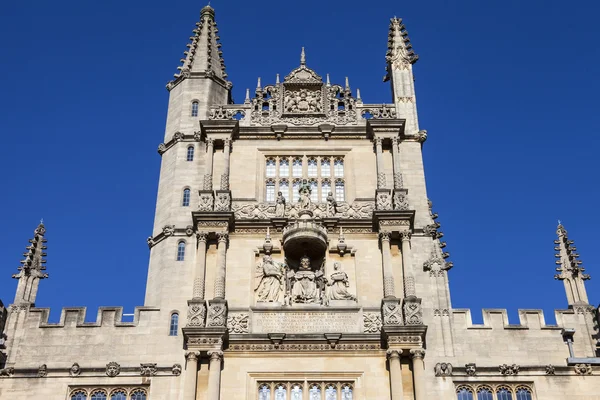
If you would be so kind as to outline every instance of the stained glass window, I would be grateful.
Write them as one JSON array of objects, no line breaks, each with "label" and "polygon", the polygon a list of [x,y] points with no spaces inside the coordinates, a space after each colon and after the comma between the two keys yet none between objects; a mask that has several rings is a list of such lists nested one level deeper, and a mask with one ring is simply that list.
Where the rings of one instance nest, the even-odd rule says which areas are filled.
[{"label": "stained glass window", "polygon": [[334,171],[335,177],[343,177],[344,175],[344,163],[343,159],[339,158],[336,158],[334,161]]},{"label": "stained glass window", "polygon": [[269,202],[274,202],[275,200],[275,184],[274,180],[270,179],[268,179],[266,185],[266,201]]},{"label": "stained glass window", "polygon": [[326,203],[329,192],[331,192],[331,182],[327,179],[326,179],[322,181],[321,186],[321,201]]},{"label": "stained glass window", "polygon": [[335,197],[336,201],[344,201],[345,197],[345,185],[343,180],[339,179],[335,181]]},{"label": "stained glass window", "polygon": [[346,384],[347,385],[342,385],[341,394],[341,399],[344,400],[352,400],[353,398],[353,392],[351,386]]},{"label": "stained glass window", "polygon": [[173,313],[171,316],[170,323],[169,336],[177,336],[178,334],[178,313]]},{"label": "stained glass window", "polygon": [[280,384],[276,386],[275,393],[275,400],[287,400],[287,390],[285,386],[286,385]]}]

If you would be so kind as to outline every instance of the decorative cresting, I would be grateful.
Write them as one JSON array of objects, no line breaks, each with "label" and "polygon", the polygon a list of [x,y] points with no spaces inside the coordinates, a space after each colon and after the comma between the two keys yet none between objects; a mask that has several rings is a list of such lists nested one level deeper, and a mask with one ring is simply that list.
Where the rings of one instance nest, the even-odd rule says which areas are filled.
[{"label": "decorative cresting", "polygon": [[386,81],[390,79],[390,73],[394,68],[401,69],[408,69],[409,65],[416,63],[419,57],[413,50],[408,36],[408,32],[402,22],[402,18],[394,18],[390,19],[390,24],[388,38],[388,50],[386,54],[386,59],[387,65],[386,69],[387,73],[383,80]]},{"label": "decorative cresting", "polygon": [[30,245],[26,247],[26,252],[24,253],[25,259],[20,262],[19,273],[12,275],[12,277],[19,280],[12,310],[24,309],[18,305],[24,306],[26,305],[33,306],[37,295],[39,280],[48,278],[48,274],[42,271],[46,271],[46,261],[44,257],[47,255],[44,251],[48,248],[44,245],[47,241],[44,237],[46,230],[42,222],[35,230],[33,239],[29,240]]},{"label": "decorative cresting", "polygon": [[191,43],[187,44],[188,50],[184,51],[185,58],[181,59],[182,65],[177,68],[180,71],[174,75],[174,79],[167,84],[167,89],[170,90],[187,78],[194,76],[215,78],[228,87],[231,87],[231,83],[226,80],[228,76],[225,70],[225,64],[222,55],[220,39],[218,35],[218,29],[215,20],[215,11],[211,6],[206,6],[201,10],[200,21],[196,23],[196,28],[192,31],[194,35],[190,37]]},{"label": "decorative cresting", "polygon": [[290,224],[283,228],[283,233],[282,238],[284,250],[287,257],[294,259],[299,259],[305,255],[312,259],[318,259],[323,257],[327,248],[328,237],[326,228],[312,219],[313,213],[307,210],[300,211],[300,219]]},{"label": "decorative cresting", "polygon": [[578,259],[579,255],[575,246],[573,241],[568,239],[567,232],[562,224],[559,222],[557,230],[558,239],[554,242],[556,245],[554,249],[558,252],[555,256],[557,258],[556,263],[559,267],[555,270],[560,273],[555,275],[555,279],[562,280],[564,284],[568,302],[570,306],[578,304],[583,305],[588,305],[588,299],[585,286],[584,281],[590,279],[590,275],[584,273],[585,269],[581,266],[582,262]]},{"label": "decorative cresting", "polygon": [[251,102],[251,125],[258,125],[267,126],[277,123],[286,123],[296,125],[311,125],[327,122],[339,125],[356,125],[358,120],[356,106],[356,101],[353,97],[347,79],[345,87],[330,84],[328,79],[326,84],[317,73],[306,66],[306,57],[303,47],[301,55],[301,65],[289,73],[282,82],[277,81],[274,85],[268,85],[263,88],[259,77],[254,99]]}]

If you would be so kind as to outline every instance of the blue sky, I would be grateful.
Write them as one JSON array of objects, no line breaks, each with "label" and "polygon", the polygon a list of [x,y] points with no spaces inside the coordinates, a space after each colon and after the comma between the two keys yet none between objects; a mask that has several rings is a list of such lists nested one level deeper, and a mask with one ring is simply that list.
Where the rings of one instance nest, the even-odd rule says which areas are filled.
[{"label": "blue sky", "polygon": [[[306,47],[308,66],[340,84],[347,75],[353,89],[360,88],[364,102],[391,102],[389,84],[382,82],[389,17],[402,16],[420,60],[414,67],[421,128],[429,131],[424,154],[429,197],[433,200],[455,267],[450,273],[453,306],[471,308],[477,321],[482,307],[507,308],[514,323],[517,308],[544,308],[547,320],[553,321],[552,309],[567,307],[562,284],[554,279],[553,243],[558,218],[562,220],[593,279],[586,284],[592,304],[600,303],[600,270],[594,231],[600,220],[595,208],[599,197],[597,157],[600,142],[597,125],[600,49],[599,2],[519,1],[342,1],[214,1],[226,65],[237,102],[243,102],[245,87],[254,88],[259,75],[268,84],[298,66],[300,47]],[[94,319],[98,305],[123,305],[127,313],[143,303],[149,251],[145,240],[152,228],[160,159],[155,149],[163,138],[168,94],[164,87],[175,71],[204,3],[192,1],[105,0],[101,2],[63,0],[3,3],[0,13],[0,78],[2,85],[0,124],[4,151],[0,161],[3,191],[0,200],[0,296],[6,305],[12,302],[16,281],[11,279],[34,228],[44,217],[48,241],[48,272],[51,278],[41,283],[37,306],[53,308],[52,319],[57,319],[62,306],[89,306],[88,319]]]}]

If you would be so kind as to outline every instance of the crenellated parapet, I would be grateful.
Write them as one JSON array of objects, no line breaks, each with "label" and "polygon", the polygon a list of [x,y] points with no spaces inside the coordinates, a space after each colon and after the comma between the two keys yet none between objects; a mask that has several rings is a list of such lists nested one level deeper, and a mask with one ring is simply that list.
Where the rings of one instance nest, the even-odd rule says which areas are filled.
[{"label": "crenellated parapet", "polygon": [[86,322],[87,307],[82,307],[62,308],[61,315],[59,321],[55,323],[49,322],[50,308],[31,308],[27,315],[27,326],[37,326],[40,328],[82,328],[99,327],[136,327],[140,325],[146,326],[152,322],[159,313],[159,308],[143,306],[135,308],[132,321],[123,321],[123,307],[100,307],[98,310],[96,320],[92,322]]}]

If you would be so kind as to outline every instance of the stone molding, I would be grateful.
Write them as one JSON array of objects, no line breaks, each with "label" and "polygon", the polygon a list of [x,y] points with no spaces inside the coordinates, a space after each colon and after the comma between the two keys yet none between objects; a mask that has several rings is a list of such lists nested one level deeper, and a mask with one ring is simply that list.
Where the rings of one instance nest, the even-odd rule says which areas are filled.
[{"label": "stone molding", "polygon": [[[51,363],[43,364],[38,367],[23,368],[17,367],[7,367],[0,370],[0,379],[15,378],[64,378],[77,379],[111,377],[134,377],[147,376],[158,377],[177,376],[177,366],[181,364],[165,365],[160,366],[156,363],[147,363],[135,365],[120,365],[118,362],[114,361],[103,366],[99,365],[93,366],[80,365],[79,363],[75,363],[70,367],[53,367]],[[74,372],[74,366],[78,367]]]}]

